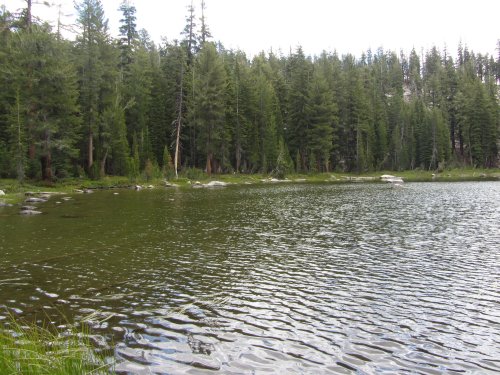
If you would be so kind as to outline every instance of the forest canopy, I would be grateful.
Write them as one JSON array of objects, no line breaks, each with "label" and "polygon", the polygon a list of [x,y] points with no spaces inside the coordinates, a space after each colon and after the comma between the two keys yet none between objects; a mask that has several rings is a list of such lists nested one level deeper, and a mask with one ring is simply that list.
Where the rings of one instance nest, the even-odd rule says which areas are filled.
[{"label": "forest canopy", "polygon": [[76,3],[78,36],[72,41],[32,14],[31,0],[27,0],[25,9],[19,14],[0,7],[0,177],[52,180],[72,176],[102,177],[107,175],[138,176],[145,173],[163,175],[192,168],[204,169],[207,173],[264,173],[395,170],[421,169],[434,170],[460,166],[495,167],[499,166],[500,86],[500,40],[497,56],[477,54],[462,44],[452,52],[434,47],[426,51],[397,52],[380,49],[357,56],[326,51],[317,56],[306,56],[300,46],[286,55],[263,52],[249,59],[242,50],[226,50],[222,42],[215,42],[203,14],[204,2],[199,16],[191,5],[187,9],[180,39],[155,45],[145,30],[136,30],[136,8],[128,2],[122,2],[119,37],[112,38],[100,0],[81,0]]}]

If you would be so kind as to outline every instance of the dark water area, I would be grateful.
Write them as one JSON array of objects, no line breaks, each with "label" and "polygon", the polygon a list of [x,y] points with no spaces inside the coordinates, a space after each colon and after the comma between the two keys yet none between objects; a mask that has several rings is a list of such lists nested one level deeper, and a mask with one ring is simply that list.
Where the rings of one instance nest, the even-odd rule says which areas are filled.
[{"label": "dark water area", "polygon": [[66,201],[57,196],[38,206],[45,214],[27,217],[19,215],[17,208],[0,208],[0,323],[7,321],[7,312],[33,319],[48,317],[65,329],[63,314],[70,323],[88,318],[94,343],[101,349],[114,348],[118,373],[199,374],[222,373],[338,374],[453,373],[484,374],[500,372],[500,182],[482,183],[415,183],[396,190],[381,184],[330,185],[326,184],[287,184],[267,186],[234,186],[216,189],[126,191],[103,191],[88,195],[73,195]]}]

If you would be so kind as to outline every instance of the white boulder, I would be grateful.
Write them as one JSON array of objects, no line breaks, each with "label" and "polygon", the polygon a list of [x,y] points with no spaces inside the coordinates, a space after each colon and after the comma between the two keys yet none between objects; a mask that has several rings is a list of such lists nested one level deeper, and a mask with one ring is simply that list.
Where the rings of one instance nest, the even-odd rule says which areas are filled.
[{"label": "white boulder", "polygon": [[221,181],[211,181],[203,186],[208,187],[224,187],[228,185],[228,183]]}]

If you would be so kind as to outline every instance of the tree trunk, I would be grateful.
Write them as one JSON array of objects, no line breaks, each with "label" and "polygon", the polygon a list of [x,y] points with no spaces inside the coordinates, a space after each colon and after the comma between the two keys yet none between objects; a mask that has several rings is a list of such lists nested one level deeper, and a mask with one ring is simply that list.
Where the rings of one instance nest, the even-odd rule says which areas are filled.
[{"label": "tree trunk", "polygon": [[88,144],[88,166],[89,172],[90,172],[94,162],[93,157],[93,133],[91,129],[90,129],[89,133]]},{"label": "tree trunk", "polygon": [[107,159],[109,149],[106,149],[106,150],[105,154],[100,163],[100,177],[104,177],[106,175],[105,171],[105,167]]},{"label": "tree trunk", "polygon": [[210,151],[207,155],[206,168],[206,172],[210,178],[212,171],[212,154]]},{"label": "tree trunk", "polygon": [[48,153],[40,158],[42,170],[42,179],[45,181],[52,181],[52,177],[51,160],[51,155],[50,150],[46,152]]},{"label": "tree trunk", "polygon": [[42,179],[46,181],[51,181],[52,179],[51,159],[50,142],[50,135],[49,131],[45,131],[44,150],[44,154],[41,158],[42,174]]},{"label": "tree trunk", "polygon": [[178,177],[179,154],[180,146],[180,134],[182,123],[182,119],[183,97],[183,85],[184,69],[185,68],[181,67],[180,88],[180,92],[178,112],[176,132],[176,142],[174,160],[174,165],[176,180]]},{"label": "tree trunk", "polygon": [[26,25],[29,32],[31,32],[32,26],[32,0],[27,0],[27,8],[26,21]]}]

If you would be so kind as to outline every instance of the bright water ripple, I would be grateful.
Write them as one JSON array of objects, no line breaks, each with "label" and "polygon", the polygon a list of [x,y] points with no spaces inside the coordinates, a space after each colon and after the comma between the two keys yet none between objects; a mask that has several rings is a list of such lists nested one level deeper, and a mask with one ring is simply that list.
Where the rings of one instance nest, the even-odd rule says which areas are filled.
[{"label": "bright water ripple", "polygon": [[35,314],[43,307],[55,316],[62,312],[74,320],[95,312],[92,322],[95,343],[103,347],[115,342],[118,373],[226,373],[340,374],[423,373],[500,373],[500,183],[494,183],[409,184],[403,189],[391,189],[384,185],[294,185],[239,187],[213,190],[133,192],[101,192],[88,197],[77,196],[63,207],[48,204],[43,219],[2,215],[0,225],[6,230],[0,248],[6,255],[0,262],[0,303],[21,314]]}]

